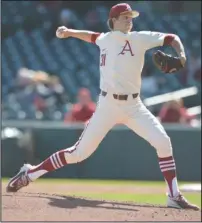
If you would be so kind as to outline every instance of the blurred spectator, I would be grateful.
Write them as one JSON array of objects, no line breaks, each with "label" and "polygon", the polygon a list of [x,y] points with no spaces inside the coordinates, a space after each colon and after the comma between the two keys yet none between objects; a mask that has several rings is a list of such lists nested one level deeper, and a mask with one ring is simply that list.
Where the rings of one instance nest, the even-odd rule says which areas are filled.
[{"label": "blurred spectator", "polygon": [[45,113],[48,108],[48,106],[45,100],[45,97],[49,94],[49,90],[47,86],[46,88],[46,83],[48,83],[49,79],[48,74],[44,72],[40,71],[36,71],[34,76],[33,79],[33,84],[35,88],[35,92],[36,92],[34,100],[34,104],[36,111],[41,111],[39,112]]},{"label": "blurred spectator", "polygon": [[40,71],[34,78],[35,82],[37,95],[36,95],[34,104],[35,104],[37,111],[43,112],[46,117],[51,119],[51,118],[53,114],[56,110],[60,112],[61,113],[63,113],[65,104],[66,104],[67,98],[63,87],[60,83],[58,78],[56,76],[48,77],[45,73]]},{"label": "blurred spectator", "polygon": [[35,110],[34,104],[34,100],[36,93],[35,88],[33,84],[33,79],[35,75],[35,72],[26,68],[22,68],[18,71],[15,84],[16,83],[10,91],[9,95],[8,96],[8,102],[10,99],[10,102],[11,106],[10,111],[14,110],[17,113],[24,113],[24,117],[28,119],[30,119],[34,118]]},{"label": "blurred spectator", "polygon": [[36,71],[25,68],[21,68],[17,73],[17,77],[15,81],[15,85],[10,91],[7,97],[6,103],[4,105],[4,109],[9,113],[5,117],[5,111],[4,113],[4,117],[16,118],[19,114],[23,114],[24,119],[35,119],[40,115],[41,119],[58,119],[63,119],[63,115],[67,101],[67,97],[64,89],[59,80],[56,76],[51,76],[47,73],[42,71]]},{"label": "blurred spectator", "polygon": [[89,120],[95,111],[96,105],[92,100],[91,95],[89,90],[85,88],[83,88],[78,92],[78,96],[77,97],[78,103],[74,104],[71,109],[65,116],[64,122],[85,122]]},{"label": "blurred spectator", "polygon": [[183,105],[183,100],[181,99],[177,100],[175,100],[167,102],[163,105],[158,116],[159,116],[160,121],[164,123],[182,123],[180,124],[190,123],[190,122],[193,117],[194,116],[189,116],[186,109]]},{"label": "blurred spectator", "polygon": [[35,71],[27,69],[28,68],[23,67],[21,68],[20,68],[17,74],[16,83],[19,86],[25,86],[29,84],[31,84],[35,74]]},{"label": "blurred spectator", "polygon": [[52,95],[55,99],[55,107],[61,111],[63,112],[64,110],[64,106],[66,105],[68,98],[65,92],[65,90],[63,86],[62,86],[58,77],[57,76],[53,76],[50,78],[49,85],[50,90],[51,88],[52,94]]}]

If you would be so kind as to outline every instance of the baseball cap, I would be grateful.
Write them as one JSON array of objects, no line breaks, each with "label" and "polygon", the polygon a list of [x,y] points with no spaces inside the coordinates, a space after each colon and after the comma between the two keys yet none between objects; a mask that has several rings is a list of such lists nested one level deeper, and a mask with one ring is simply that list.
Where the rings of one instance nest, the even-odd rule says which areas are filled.
[{"label": "baseball cap", "polygon": [[119,17],[117,16],[126,14],[130,15],[133,19],[134,18],[139,16],[139,12],[137,11],[132,10],[129,4],[125,3],[121,3],[117,4],[113,6],[112,7],[110,11],[109,16],[110,19],[115,17]]}]

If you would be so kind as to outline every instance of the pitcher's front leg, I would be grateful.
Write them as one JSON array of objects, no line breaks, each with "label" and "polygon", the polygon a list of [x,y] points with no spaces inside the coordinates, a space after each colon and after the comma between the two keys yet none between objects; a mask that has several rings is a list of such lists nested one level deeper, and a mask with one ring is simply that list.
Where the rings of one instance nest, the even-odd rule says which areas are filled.
[{"label": "pitcher's front leg", "polygon": [[44,161],[37,166],[33,166],[29,164],[25,164],[20,170],[18,174],[11,179],[8,184],[7,189],[8,192],[17,192],[21,188],[28,185],[31,181],[35,181],[38,178],[47,173],[55,170],[61,168],[66,165],[80,162],[84,160],[90,156],[96,149],[105,136],[112,127],[116,124],[117,120],[117,115],[110,116],[109,113],[112,108],[106,103],[102,103],[102,99],[95,112],[89,122],[86,126],[82,134],[76,144],[69,148],[63,149],[53,154]]}]

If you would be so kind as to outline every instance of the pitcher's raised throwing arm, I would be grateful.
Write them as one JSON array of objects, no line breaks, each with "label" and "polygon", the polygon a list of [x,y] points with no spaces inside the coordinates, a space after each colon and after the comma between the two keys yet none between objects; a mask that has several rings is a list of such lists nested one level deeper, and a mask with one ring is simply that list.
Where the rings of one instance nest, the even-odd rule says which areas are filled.
[{"label": "pitcher's raised throwing arm", "polygon": [[84,41],[91,43],[95,43],[96,38],[100,35],[100,33],[91,31],[84,30],[68,29],[67,27],[63,26],[60,27],[59,26],[56,32],[56,36],[59,38],[67,38],[72,37],[77,38]]}]

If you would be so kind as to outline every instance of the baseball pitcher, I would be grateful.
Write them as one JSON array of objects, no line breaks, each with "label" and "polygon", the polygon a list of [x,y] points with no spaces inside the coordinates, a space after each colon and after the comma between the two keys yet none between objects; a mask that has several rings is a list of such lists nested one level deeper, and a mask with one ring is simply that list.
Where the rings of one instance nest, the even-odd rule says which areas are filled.
[{"label": "baseball pitcher", "polygon": [[81,162],[90,156],[96,149],[108,132],[117,123],[126,125],[141,137],[147,141],[155,148],[158,158],[160,168],[168,188],[167,199],[167,206],[177,208],[199,210],[199,208],[186,200],[179,190],[177,180],[175,162],[172,149],[171,141],[160,122],[150,112],[144,105],[140,99],[141,75],[144,63],[145,52],[150,49],[155,47],[168,45],[174,48],[178,56],[167,55],[160,50],[153,54],[153,60],[156,66],[164,73],[168,75],[179,70],[185,66],[186,58],[183,46],[180,39],[177,35],[148,31],[131,31],[133,26],[132,19],[139,16],[139,12],[132,10],[130,6],[125,3],[121,3],[112,7],[109,14],[108,23],[110,31],[106,33],[98,33],[90,31],[70,29],[63,26],[58,28],[56,32],[56,36],[61,39],[72,37],[97,45],[100,50],[100,93],[96,110],[75,145],[69,148],[58,151],[37,166],[26,164],[20,169],[19,173],[10,180],[7,187],[7,192],[16,192],[43,175],[69,164]]}]

